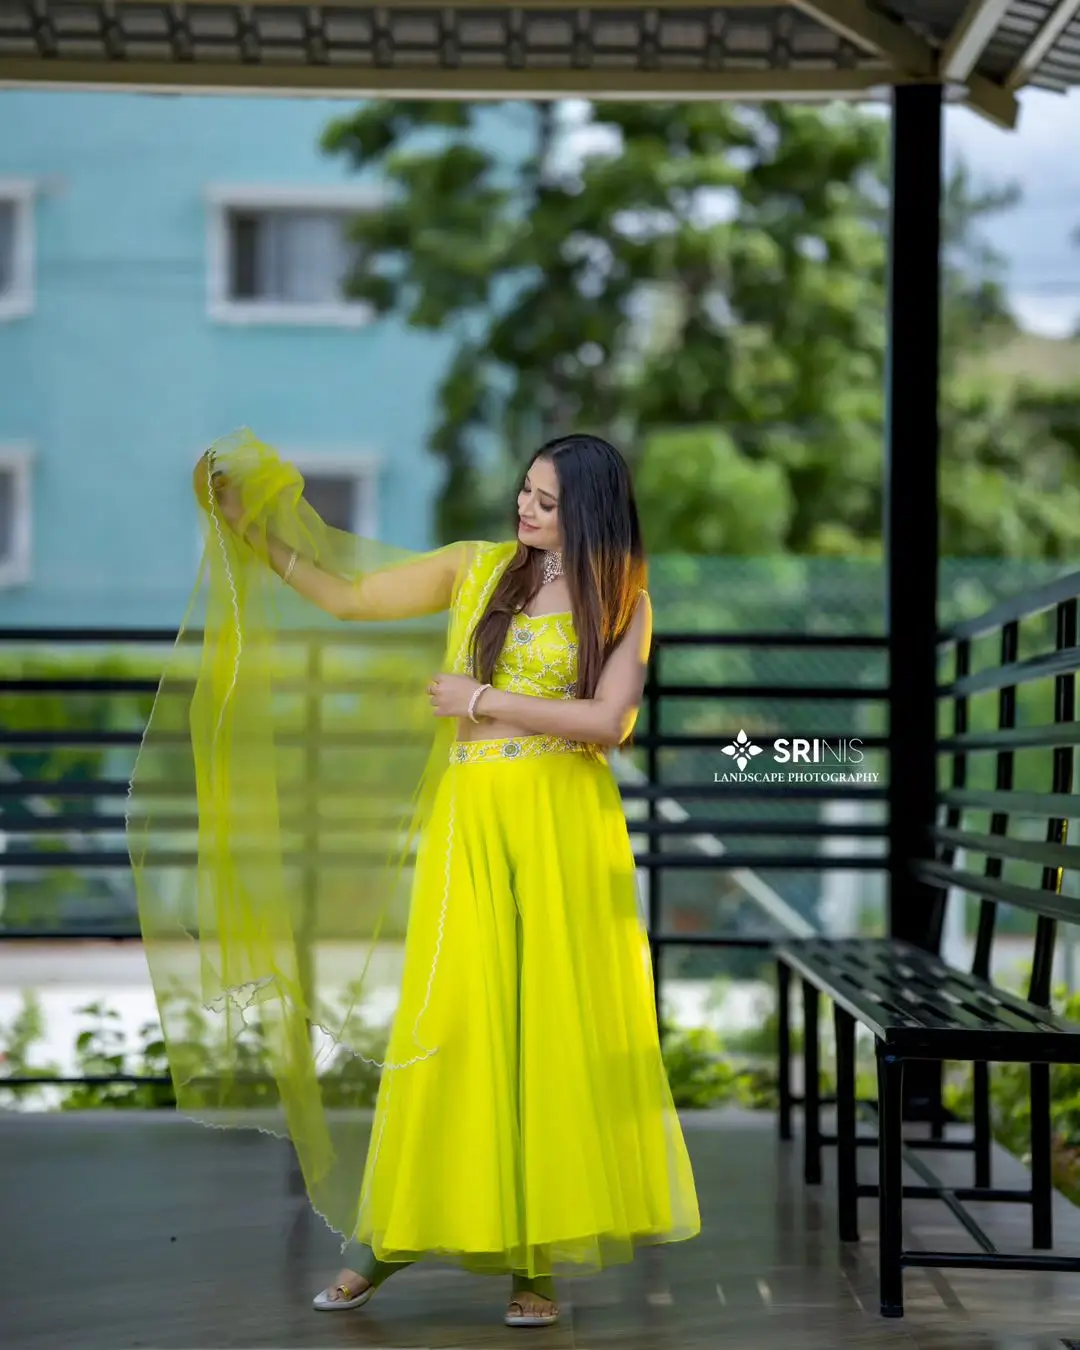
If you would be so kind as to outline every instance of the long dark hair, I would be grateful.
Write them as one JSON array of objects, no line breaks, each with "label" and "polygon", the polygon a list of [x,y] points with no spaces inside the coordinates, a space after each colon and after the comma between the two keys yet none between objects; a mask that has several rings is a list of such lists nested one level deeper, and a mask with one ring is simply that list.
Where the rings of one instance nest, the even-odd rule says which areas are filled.
[{"label": "long dark hair", "polygon": [[[559,517],[563,542],[562,558],[578,640],[577,698],[593,697],[607,656],[628,630],[639,594],[646,587],[646,566],[636,503],[630,472],[621,453],[607,441],[592,435],[572,434],[549,441],[530,458],[530,466],[540,459],[551,461],[560,484]],[[514,615],[524,609],[541,585],[543,553],[520,542],[472,636],[472,669],[480,682],[490,682]]]}]

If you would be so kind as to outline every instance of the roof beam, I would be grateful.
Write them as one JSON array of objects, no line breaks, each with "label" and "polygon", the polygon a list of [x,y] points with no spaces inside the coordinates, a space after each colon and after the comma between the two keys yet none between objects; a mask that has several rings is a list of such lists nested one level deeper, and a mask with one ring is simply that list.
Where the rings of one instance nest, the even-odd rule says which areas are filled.
[{"label": "roof beam", "polygon": [[[716,9],[776,9],[788,0],[706,0],[659,0],[654,6],[661,13],[667,9],[681,14]],[[452,10],[507,12],[512,7],[495,0],[452,0]],[[582,0],[577,7],[589,10],[616,10],[623,13],[637,8],[637,0]],[[519,8],[525,11],[556,11],[564,14],[576,7],[568,0],[523,0]],[[382,0],[381,9],[415,11],[421,8],[431,12],[434,7],[424,5],[423,0]],[[320,8],[358,9],[359,0],[319,0]],[[259,7],[282,7],[297,10],[297,0],[258,0]],[[210,6],[220,8],[223,0],[181,0],[186,7]],[[115,0],[116,4],[137,7],[143,0]]]},{"label": "roof beam", "polygon": [[1019,117],[1019,104],[1012,90],[999,83],[984,76],[973,73],[960,83],[967,89],[967,96],[963,101],[972,109],[994,124],[1006,130],[1015,130]]},{"label": "roof beam", "polygon": [[861,0],[794,0],[793,6],[819,23],[856,45],[882,57],[898,72],[907,76],[929,78],[936,73],[936,56],[933,49],[908,28],[867,7]]},{"label": "roof beam", "polygon": [[943,79],[963,84],[971,76],[988,44],[1000,25],[1013,0],[971,0],[941,53],[940,66]]},{"label": "roof beam", "polygon": [[[906,26],[870,9],[860,0],[792,0],[793,6],[857,45],[878,55],[888,62],[902,82],[914,80],[944,81],[937,51]],[[971,73],[961,82],[967,90],[965,103],[994,123],[1007,129],[1015,128],[1019,109],[1013,91],[977,73]],[[1079,0],[1065,0],[1066,4],[1075,5]]]},{"label": "roof beam", "polygon": [[843,100],[881,95],[896,78],[885,69],[870,66],[845,70],[636,71],[632,70],[467,69],[273,64],[70,59],[66,58],[0,57],[0,87],[102,88],[135,88],[143,92],[224,92],[341,97],[456,98],[480,100],[593,98],[680,101],[741,100]]},{"label": "roof beam", "polygon": [[1009,76],[1007,83],[1010,89],[1015,89],[1026,83],[1044,60],[1074,17],[1080,12],[1080,0],[1061,0],[1049,16]]}]

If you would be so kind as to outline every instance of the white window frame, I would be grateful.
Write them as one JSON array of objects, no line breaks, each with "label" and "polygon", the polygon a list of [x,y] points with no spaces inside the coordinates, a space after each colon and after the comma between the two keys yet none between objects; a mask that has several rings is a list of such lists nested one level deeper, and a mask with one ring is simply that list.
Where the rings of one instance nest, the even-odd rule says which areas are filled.
[{"label": "white window frame", "polygon": [[31,572],[33,530],[32,525],[32,477],[33,455],[32,447],[25,443],[0,443],[0,472],[10,473],[14,481],[13,501],[14,519],[12,525],[12,551],[9,557],[0,557],[0,590],[26,584],[30,580]]},{"label": "white window frame", "polygon": [[[357,489],[349,532],[364,538],[377,540],[379,536],[380,518],[380,492],[383,461],[381,457],[362,447],[352,449],[346,448],[315,451],[280,449],[281,457],[295,466],[303,477],[310,475],[346,476],[357,480]],[[201,557],[206,543],[206,527],[200,517],[197,540],[197,557]]]},{"label": "white window frame", "polygon": [[10,291],[0,295],[0,323],[21,319],[31,315],[35,306],[35,277],[34,184],[31,180],[0,177],[0,201],[13,205],[15,219],[13,285]]},{"label": "white window frame", "polygon": [[372,307],[364,301],[345,298],[333,303],[305,304],[234,300],[229,293],[230,270],[228,216],[233,211],[324,210],[363,212],[373,209],[382,199],[382,194],[372,187],[342,186],[264,187],[221,184],[207,189],[208,315],[215,322],[244,325],[360,327],[370,323],[375,316]]},{"label": "white window frame", "polygon": [[381,460],[367,450],[343,450],[283,452],[284,457],[294,464],[303,477],[319,475],[347,477],[357,481],[349,529],[351,533],[370,539],[377,539],[380,524],[379,499]]}]

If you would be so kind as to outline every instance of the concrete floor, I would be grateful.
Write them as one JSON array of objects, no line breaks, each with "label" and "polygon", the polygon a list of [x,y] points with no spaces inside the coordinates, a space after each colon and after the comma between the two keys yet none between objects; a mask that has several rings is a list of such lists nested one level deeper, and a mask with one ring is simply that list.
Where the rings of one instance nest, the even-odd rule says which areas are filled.
[{"label": "concrete floor", "polygon": [[[526,1342],[537,1350],[836,1350],[839,1346],[862,1350],[1057,1350],[1080,1333],[1080,1277],[911,1271],[906,1275],[907,1317],[887,1322],[877,1315],[874,1202],[862,1201],[863,1242],[844,1249],[836,1238],[831,1181],[811,1194],[799,1178],[799,1146],[778,1146],[771,1117],[736,1113],[691,1113],[685,1120],[703,1207],[703,1234],[693,1242],[642,1253],[635,1265],[561,1284],[564,1318],[552,1329],[512,1332],[501,1325],[506,1285],[438,1266],[417,1266],[393,1278],[366,1309],[339,1315],[315,1314],[309,1299],[338,1267],[336,1241],[293,1192],[287,1147],[270,1137],[203,1130],[169,1115],[0,1115],[0,1344],[8,1350],[226,1350],[363,1347],[374,1350],[498,1350]],[[965,1248],[969,1241],[940,1204],[908,1202],[913,1244]],[[1000,1244],[1023,1250],[1027,1241],[1027,1208],[1002,1206],[980,1215]],[[1080,1251],[1080,1214],[1062,1201],[1058,1222],[1058,1251]],[[961,1155],[925,1155],[943,1176],[966,1177],[971,1160]],[[999,1153],[996,1181],[1008,1185],[1019,1166]],[[875,1154],[864,1148],[859,1164],[871,1180]]]}]

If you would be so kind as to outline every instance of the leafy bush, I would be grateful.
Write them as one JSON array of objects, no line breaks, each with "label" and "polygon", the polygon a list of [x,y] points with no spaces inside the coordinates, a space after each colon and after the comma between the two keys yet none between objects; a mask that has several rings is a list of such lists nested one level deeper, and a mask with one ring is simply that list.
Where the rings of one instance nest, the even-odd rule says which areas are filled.
[{"label": "leafy bush", "polygon": [[733,1103],[756,1109],[766,1109],[775,1105],[777,1089],[775,1069],[758,1064],[744,1063],[726,1056],[723,1044],[715,1031],[707,1028],[685,1029],[667,1025],[663,1037],[663,1058],[675,1105],[681,1109],[702,1109]]},{"label": "leafy bush", "polygon": [[[157,1023],[147,1023],[140,1029],[138,1046],[133,1052],[128,1049],[123,1031],[119,1028],[120,1014],[99,1002],[93,1002],[77,1010],[80,1015],[90,1019],[90,1025],[76,1037],[76,1074],[90,1079],[125,1074],[142,1077],[168,1077],[168,1067],[163,1039]],[[89,1083],[66,1087],[60,1102],[61,1110],[104,1109],[142,1109],[174,1106],[176,1101],[169,1083]]]},{"label": "leafy bush", "polygon": [[[663,1033],[663,1058],[676,1108],[693,1110],[735,1105],[754,1110],[776,1110],[778,1094],[775,1017],[773,1013],[760,1029],[734,1034],[726,1043],[710,1028],[680,1028],[665,1022]],[[95,1001],[77,1010],[88,1022],[75,1039],[76,1075],[98,1079],[115,1075],[168,1079],[168,1064],[159,1026],[154,1021],[141,1027],[133,1044],[124,1036],[117,1011]],[[57,1065],[35,1057],[35,1049],[45,1037],[45,1022],[38,999],[26,993],[21,1010],[6,1024],[0,1024],[0,1093],[10,1094],[19,1105],[43,1097],[47,1089],[38,1084],[19,1085],[19,1079],[58,1073]],[[354,1048],[363,1052],[364,1060],[340,1046],[332,1052],[322,1078],[324,1099],[329,1106],[374,1107],[380,1071],[366,1060],[380,1061],[386,1049],[386,1029],[375,1026],[354,1034]],[[1080,1065],[1054,1066],[1051,1077],[1055,1185],[1070,1199],[1080,1204]],[[1028,1159],[1030,1134],[1029,1070],[1025,1065],[996,1065],[991,1068],[992,1129],[999,1143],[1024,1161]],[[59,1110],[168,1108],[176,1105],[172,1085],[167,1082],[82,1083],[54,1089]],[[201,1010],[191,1005],[183,1012],[189,1029],[184,1051],[199,1054],[208,1083],[214,1083],[216,1065],[224,1062],[224,1048],[215,1047]],[[972,1078],[969,1065],[951,1070],[946,1083],[945,1104],[959,1119],[971,1120]],[[876,1097],[874,1067],[860,1057],[856,1085],[859,1098]],[[248,1026],[241,1049],[254,1067],[260,1060],[258,1023]],[[1080,993],[1056,999],[1065,1016],[1080,1023]],[[273,1097],[273,1084],[252,1082],[248,1106]],[[835,1091],[834,1071],[824,1046],[821,1092]],[[355,992],[346,990],[344,998],[351,1007]],[[236,1068],[234,1048],[229,1051],[230,1063]],[[336,1021],[331,1009],[324,1024]],[[794,1050],[800,1034],[793,1030]]]},{"label": "leafy bush", "polygon": [[[765,1110],[776,1105],[776,1069],[743,1055],[729,1056],[714,1030],[666,1027],[663,1042],[664,1060],[676,1105],[683,1109],[701,1109],[732,1103]],[[125,1074],[133,1078],[168,1078],[168,1063],[159,1025],[147,1022],[132,1041],[121,1031],[119,1013],[97,1001],[76,1010],[88,1022],[75,1038],[75,1075],[93,1079]],[[367,1060],[380,1061],[386,1049],[386,1029],[374,1027],[353,1034],[353,1048],[362,1051],[363,1059],[341,1046],[332,1051],[322,1076],[324,1100],[331,1106],[373,1107],[378,1092],[379,1070]],[[0,1024],[0,1092],[11,1093],[20,1103],[42,1098],[46,1089],[40,1085],[17,1086],[20,1077],[58,1073],[56,1065],[34,1060],[33,1049],[45,1036],[44,1020],[36,997],[27,993],[20,1013],[6,1026]],[[56,1088],[58,1110],[141,1109],[175,1106],[174,1092],[169,1082],[92,1082]],[[183,1054],[200,1056],[200,1070],[212,1085],[217,1065],[225,1060],[222,1047],[215,1047],[201,1010],[191,1005],[182,1011],[189,1030],[184,1040]],[[241,1048],[241,1064],[249,1057],[253,1068],[259,1061],[259,1026],[248,1026]],[[273,1097],[272,1084],[253,1082],[248,1105],[257,1105],[261,1096]],[[230,1062],[236,1067],[235,1045],[230,1051]],[[328,1025],[336,1020],[332,1011],[325,1020]],[[353,994],[347,990],[343,998],[350,1003]]]},{"label": "leafy bush", "polygon": [[[57,1110],[175,1108],[165,1043],[157,1021],[144,1024],[133,1044],[120,1027],[120,1013],[97,1001],[76,1010],[89,1023],[76,1035],[74,1076],[91,1079],[121,1076],[166,1080],[157,1082],[86,1082],[50,1088],[39,1084],[18,1085],[20,1078],[58,1074],[56,1064],[35,1061],[32,1050],[44,1039],[45,1025],[39,1002],[34,994],[24,994],[22,1008],[7,1026],[0,1024],[0,1092],[11,1094],[18,1105],[55,1093]],[[230,1093],[230,1103],[254,1106],[275,1101],[275,1085],[256,1076],[264,1062],[261,1053],[262,1028],[253,1020],[228,1047],[216,1043],[203,1011],[191,1003],[170,1014],[170,1025],[186,1027],[182,1045],[174,1047],[184,1058],[185,1075],[207,1082],[205,1105],[214,1106],[214,1086],[227,1062],[230,1080],[252,1074],[241,1104],[236,1101],[235,1086]],[[329,1054],[321,1078],[324,1102],[329,1106],[373,1107],[378,1092],[379,1072],[372,1062],[384,1058],[387,1034],[383,1028],[354,1027],[351,1036],[353,1050],[359,1050],[364,1058],[339,1045]],[[329,1008],[319,1017],[325,1026],[341,1021],[337,1010]],[[345,990],[343,1000],[349,1008],[355,1003],[355,991]]]},{"label": "leafy bush", "polygon": [[[34,1060],[33,1050],[45,1037],[45,1021],[39,1000],[32,994],[24,993],[21,1009],[7,1025],[0,1023],[0,1081],[16,1082],[21,1078],[58,1074],[58,1068],[54,1063]],[[41,1090],[28,1086],[20,1091],[29,1094]]]},{"label": "leafy bush", "polygon": [[[1080,1065],[1051,1066],[1051,1123],[1053,1142],[1053,1171],[1055,1184],[1072,1202],[1080,1204]],[[1030,1161],[1030,1071],[1026,1064],[997,1064],[990,1067],[991,1128],[995,1138],[1002,1146],[1026,1163]],[[961,1120],[971,1120],[973,1116],[973,1077],[970,1065],[952,1070],[945,1087],[944,1103]],[[1054,1005],[1070,1020],[1080,1023],[1080,992],[1069,995],[1059,990]]]}]

